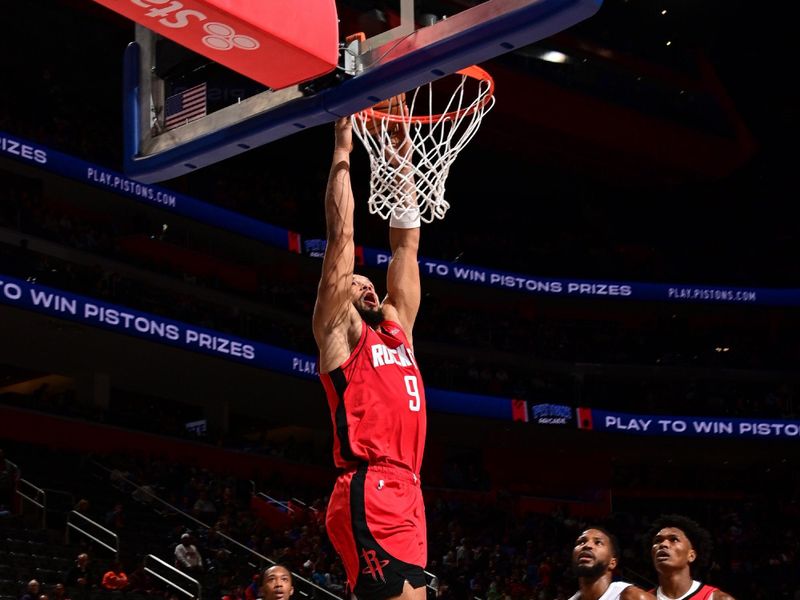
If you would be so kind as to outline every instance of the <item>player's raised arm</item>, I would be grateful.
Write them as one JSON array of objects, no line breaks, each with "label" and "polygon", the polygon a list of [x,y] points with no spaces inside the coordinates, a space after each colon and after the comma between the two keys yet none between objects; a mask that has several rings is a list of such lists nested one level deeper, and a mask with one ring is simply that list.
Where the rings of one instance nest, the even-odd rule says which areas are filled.
[{"label": "player's raised arm", "polygon": [[408,229],[391,226],[390,231],[390,242],[392,253],[392,258],[389,264],[387,276],[387,297],[385,302],[387,318],[391,318],[390,309],[395,308],[397,315],[397,319],[411,342],[412,340],[412,330],[420,306],[421,290],[418,262],[418,251],[420,235],[420,226]]},{"label": "player's raised arm", "polygon": [[350,178],[350,153],[352,149],[352,126],[349,117],[336,120],[333,159],[325,196],[325,208],[327,232],[327,244],[313,317],[313,332],[320,350],[320,370],[324,372],[346,360],[350,350],[347,337],[354,310],[351,300],[354,264],[354,233],[353,220],[354,202]]},{"label": "player's raised arm", "polygon": [[387,296],[384,302],[387,318],[396,319],[403,328],[410,342],[412,342],[412,330],[420,306],[421,288],[418,261],[418,252],[420,236],[420,214],[417,204],[416,191],[413,174],[411,142],[404,127],[400,127],[393,139],[395,158],[400,164],[397,177],[402,179],[400,189],[403,196],[400,203],[400,208],[395,210],[390,220],[390,244],[392,255],[387,274]]}]

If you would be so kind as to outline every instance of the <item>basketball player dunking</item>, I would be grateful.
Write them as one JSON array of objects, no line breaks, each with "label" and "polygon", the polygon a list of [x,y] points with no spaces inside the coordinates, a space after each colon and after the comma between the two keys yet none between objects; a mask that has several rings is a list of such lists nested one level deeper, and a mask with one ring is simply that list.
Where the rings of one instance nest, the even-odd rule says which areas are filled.
[{"label": "basketball player dunking", "polygon": [[[313,319],[313,330],[320,354],[320,375],[328,399],[334,430],[334,462],[342,470],[331,495],[326,520],[328,534],[344,563],[350,588],[359,600],[383,599],[425,600],[424,568],[427,557],[426,525],[419,476],[426,434],[426,410],[423,386],[412,348],[412,330],[420,303],[420,283],[417,256],[420,233],[419,211],[413,209],[390,221],[390,242],[392,253],[387,275],[387,294],[382,303],[369,278],[354,274],[354,202],[349,173],[353,126],[349,118],[336,121],[335,149],[325,199],[327,243]],[[397,141],[397,151],[405,157],[410,150],[407,139]],[[404,204],[416,208],[415,193],[410,189]]]},{"label": "basketball player dunking", "polygon": [[591,528],[582,532],[576,541],[572,554],[572,565],[574,573],[578,576],[579,591],[568,600],[655,600],[653,595],[627,582],[613,581],[613,573],[618,563],[618,545],[615,537],[602,528]]},{"label": "basketball player dunking", "polygon": [[711,535],[695,521],[680,515],[666,515],[661,517],[654,523],[648,536],[652,540],[651,555],[654,566],[658,574],[659,586],[655,591],[657,600],[734,600],[732,596],[712,586],[704,584],[693,578],[693,573],[697,568],[705,565],[708,560],[711,549]]}]

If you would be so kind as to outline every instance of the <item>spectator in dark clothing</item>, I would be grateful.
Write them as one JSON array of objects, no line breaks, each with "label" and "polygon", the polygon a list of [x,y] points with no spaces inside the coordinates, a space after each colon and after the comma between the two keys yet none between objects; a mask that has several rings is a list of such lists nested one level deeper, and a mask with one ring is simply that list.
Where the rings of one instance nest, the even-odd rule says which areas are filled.
[{"label": "spectator in dark clothing", "polygon": [[64,578],[64,582],[69,591],[73,592],[77,598],[88,598],[90,590],[96,582],[92,571],[89,564],[89,557],[87,553],[82,553],[77,556],[75,564],[67,571]]},{"label": "spectator in dark clothing", "polygon": [[88,517],[90,509],[90,503],[87,499],[83,498],[84,499],[79,500],[75,506],[73,510],[77,512],[83,516]]},{"label": "spectator in dark clothing", "polygon": [[27,585],[26,592],[20,598],[20,600],[38,600],[40,585],[38,581],[34,579],[29,581]]},{"label": "spectator in dark clothing", "polygon": [[63,583],[57,583],[53,588],[51,594],[52,600],[70,600],[69,596],[66,592],[66,589]]},{"label": "spectator in dark clothing", "polygon": [[124,528],[124,519],[123,506],[121,503],[117,503],[112,510],[107,513],[106,518],[106,523],[109,528],[114,531],[119,532]]},{"label": "spectator in dark clothing", "polygon": [[131,574],[128,579],[129,583],[127,591],[132,592],[140,592],[149,593],[152,589],[154,584],[153,580],[146,571],[143,563],[139,563],[136,568]]}]

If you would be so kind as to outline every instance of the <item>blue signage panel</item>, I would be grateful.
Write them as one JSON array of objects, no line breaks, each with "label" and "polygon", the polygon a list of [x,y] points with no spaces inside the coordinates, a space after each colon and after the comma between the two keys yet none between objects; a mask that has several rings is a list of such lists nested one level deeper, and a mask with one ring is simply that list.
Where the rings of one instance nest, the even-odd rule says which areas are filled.
[{"label": "blue signage panel", "polygon": [[[159,343],[305,379],[317,379],[317,357],[170,319],[0,274],[0,303],[99,328]],[[579,428],[607,432],[659,436],[694,436],[724,438],[800,438],[800,421],[793,420],[643,415],[579,408],[577,412]],[[519,420],[548,425],[571,425],[575,414],[570,406],[553,404],[534,404],[527,408],[527,403],[511,399],[426,388],[427,407],[433,411],[504,420]]]},{"label": "blue signage panel", "polygon": [[[422,276],[543,296],[595,299],[610,299],[680,303],[717,303],[768,306],[800,306],[800,289],[752,288],[694,284],[650,283],[553,278],[546,278],[483,267],[424,258],[419,261]],[[119,173],[0,131],[0,155],[4,155],[96,187],[223,229],[254,239],[275,247],[301,252],[301,244],[296,233],[154,185],[142,184]],[[391,255],[387,250],[363,247],[363,264],[370,267],[386,268]],[[303,241],[302,250],[309,256],[320,257],[324,254],[325,240],[311,239]]]},{"label": "blue signage panel", "polygon": [[0,303],[34,311],[55,317],[136,337],[257,367],[310,379],[317,378],[317,362],[315,357],[242,338],[83,296],[32,283],[0,274]]},{"label": "blue signage panel", "polygon": [[529,422],[535,423],[541,425],[553,425],[574,427],[574,410],[571,406],[556,404],[531,404],[530,411]]},{"label": "blue signage panel", "polygon": [[[0,303],[135,337],[306,379],[318,379],[318,366],[316,357],[170,319],[0,274]],[[511,420],[511,399],[466,394],[426,388],[428,407],[434,411]]]},{"label": "blue signage panel", "polygon": [[285,249],[289,247],[289,231],[240,214],[158,186],[143,184],[114,171],[0,131],[0,155],[4,155],[77,181],[99,188],[187,217],[261,241],[269,245]]},{"label": "blue signage panel", "polygon": [[[800,306],[800,289],[745,288],[694,284],[646,283],[619,281],[601,281],[577,279],[546,278],[465,264],[423,258],[419,259],[421,276],[515,291],[541,296],[595,299],[607,299],[668,302],[673,303],[717,303],[771,306]],[[389,251],[364,247],[363,252],[364,266],[386,268],[391,257]]]},{"label": "blue signage panel", "polygon": [[590,413],[582,422],[581,427],[597,431],[652,436],[689,436],[713,438],[800,439],[800,421],[775,419],[751,419],[716,417],[703,417],[652,415],[642,415],[613,412],[595,409],[579,409],[583,414]]},{"label": "blue signage panel", "polygon": [[506,398],[469,394],[426,387],[425,392],[427,407],[432,411],[504,420],[512,420],[512,399]]}]

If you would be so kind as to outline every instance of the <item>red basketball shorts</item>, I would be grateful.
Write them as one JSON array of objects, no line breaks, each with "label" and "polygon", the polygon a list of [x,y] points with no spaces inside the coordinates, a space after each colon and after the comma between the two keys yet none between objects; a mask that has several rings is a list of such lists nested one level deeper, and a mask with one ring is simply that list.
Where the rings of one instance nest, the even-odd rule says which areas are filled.
[{"label": "red basketball shorts", "polygon": [[414,589],[425,585],[424,567],[427,560],[426,526],[423,500],[418,478],[408,470],[388,465],[364,465],[353,471],[349,471],[339,476],[332,492],[327,512],[326,523],[328,535],[344,564],[350,588],[360,600],[379,600],[400,595],[406,579]]}]

